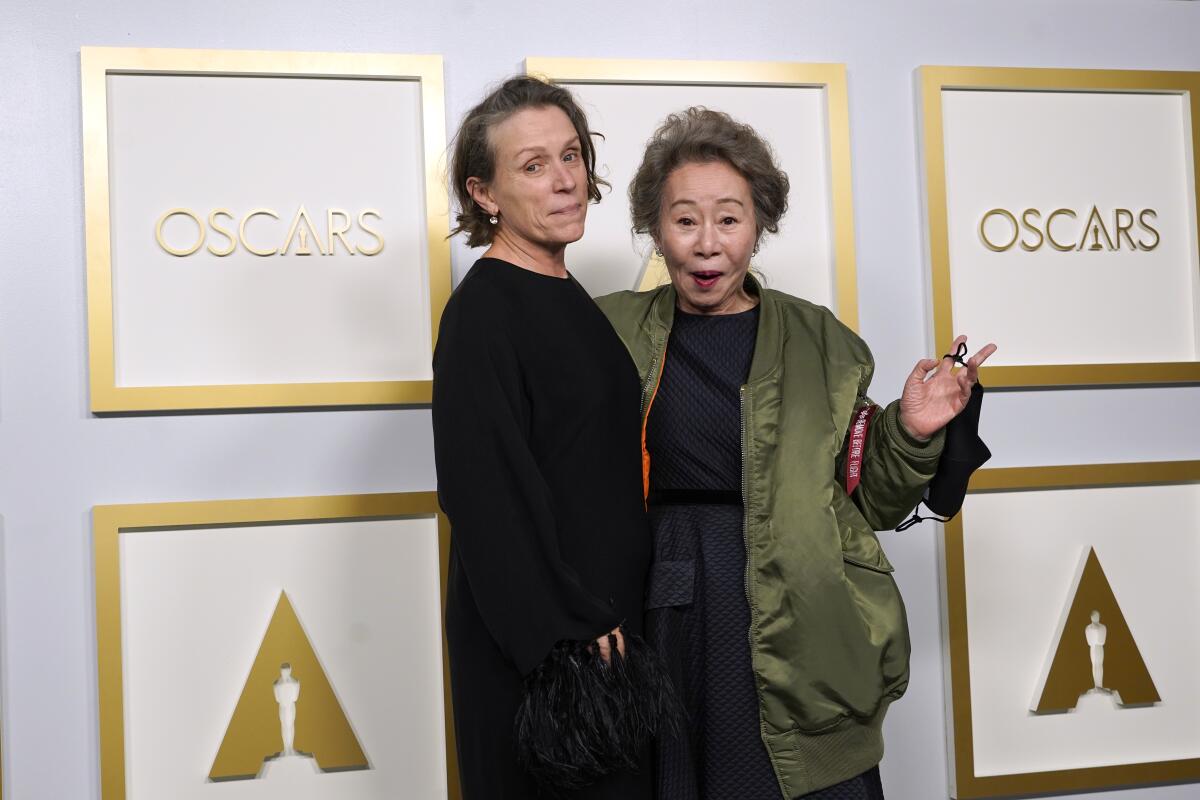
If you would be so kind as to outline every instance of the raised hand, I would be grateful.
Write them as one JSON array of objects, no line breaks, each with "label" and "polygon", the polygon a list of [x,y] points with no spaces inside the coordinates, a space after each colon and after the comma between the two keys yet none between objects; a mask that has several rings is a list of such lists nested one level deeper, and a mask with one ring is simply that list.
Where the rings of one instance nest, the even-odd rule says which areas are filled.
[{"label": "raised hand", "polygon": [[[900,401],[900,420],[906,431],[915,438],[922,440],[930,438],[963,410],[970,398],[972,388],[978,379],[978,369],[997,348],[990,342],[971,357],[964,368],[955,370],[953,360],[949,355],[940,360],[924,358],[918,362],[906,380]],[[951,352],[957,352],[967,341],[967,336],[959,336],[953,342]]]}]

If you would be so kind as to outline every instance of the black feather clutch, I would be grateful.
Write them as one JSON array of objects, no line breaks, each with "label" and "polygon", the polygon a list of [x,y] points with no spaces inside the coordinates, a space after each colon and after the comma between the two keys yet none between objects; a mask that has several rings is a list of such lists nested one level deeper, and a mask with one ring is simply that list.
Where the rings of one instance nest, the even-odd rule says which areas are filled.
[{"label": "black feather clutch", "polygon": [[681,713],[675,690],[657,653],[640,638],[622,630],[626,655],[619,655],[613,636],[610,661],[605,664],[593,642],[561,641],[525,680],[525,693],[515,718],[515,736],[519,758],[526,769],[550,792],[559,794],[580,788],[616,771],[637,768],[643,753],[656,736],[677,730]]}]

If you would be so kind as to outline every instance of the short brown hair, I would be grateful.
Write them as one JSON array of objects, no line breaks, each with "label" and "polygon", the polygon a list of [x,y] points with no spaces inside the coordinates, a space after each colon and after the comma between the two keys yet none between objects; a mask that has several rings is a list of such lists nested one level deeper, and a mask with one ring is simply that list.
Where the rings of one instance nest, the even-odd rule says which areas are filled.
[{"label": "short brown hair", "polygon": [[467,178],[474,177],[488,184],[495,176],[495,154],[490,139],[491,130],[515,113],[526,108],[557,107],[567,115],[579,136],[581,154],[586,169],[588,196],[591,203],[601,200],[600,186],[609,186],[607,182],[597,176],[595,170],[596,153],[592,137],[601,135],[589,129],[586,115],[568,90],[532,76],[516,76],[505,81],[466,114],[454,138],[450,173],[454,193],[459,209],[451,236],[465,231],[469,248],[491,244],[495,229],[489,222],[490,215],[475,202],[466,188]]},{"label": "short brown hair", "polygon": [[781,219],[787,210],[790,184],[787,174],[780,169],[771,146],[750,126],[736,121],[729,114],[700,107],[691,107],[681,112],[670,114],[648,142],[642,161],[629,187],[629,194],[633,232],[640,234],[648,234],[657,240],[660,233],[660,214],[664,187],[669,176],[677,168],[687,163],[724,161],[738,171],[749,183],[754,204],[758,237],[764,232],[777,233]]}]

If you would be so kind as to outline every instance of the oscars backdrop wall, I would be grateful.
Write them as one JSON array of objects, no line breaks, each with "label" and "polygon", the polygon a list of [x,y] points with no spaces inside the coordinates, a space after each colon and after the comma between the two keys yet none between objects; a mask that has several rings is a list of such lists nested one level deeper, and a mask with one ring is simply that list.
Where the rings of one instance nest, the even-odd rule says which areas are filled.
[{"label": "oscars backdrop wall", "polygon": [[441,619],[449,531],[433,493],[100,506],[94,512],[103,800],[323,800],[384,800],[398,797],[453,798],[458,796]]},{"label": "oscars backdrop wall", "polygon": [[601,202],[588,210],[588,235],[570,249],[570,266],[594,296],[624,289],[648,289],[668,281],[665,266],[647,237],[632,238],[627,190],[649,139],[668,114],[698,105],[725,112],[750,125],[771,144],[790,179],[789,209],[778,235],[767,235],[752,262],[771,287],[831,308],[852,329],[858,325],[845,68],[841,65],[739,62],[643,61],[526,58],[526,70],[569,87],[582,103],[592,127],[604,136],[596,139],[598,173],[613,185]]},{"label": "oscars backdrop wall", "polygon": [[1196,680],[1200,635],[1193,621],[1200,617],[1200,538],[1200,461],[980,470],[975,476],[961,514],[945,526],[944,550],[949,650],[948,688],[954,797],[974,798],[1106,788],[1200,778],[1200,683]]},{"label": "oscars backdrop wall", "polygon": [[449,289],[446,194],[441,165],[445,140],[440,56],[415,56],[84,48],[82,55],[88,250],[89,347],[93,411],[283,406],[388,404],[429,401],[433,338]]},{"label": "oscars backdrop wall", "polygon": [[939,346],[946,346],[958,332],[1002,345],[983,372],[983,383],[994,386],[1200,381],[1200,261],[1197,254],[1196,144],[1200,139],[1200,73],[924,67],[920,70],[935,336]]}]

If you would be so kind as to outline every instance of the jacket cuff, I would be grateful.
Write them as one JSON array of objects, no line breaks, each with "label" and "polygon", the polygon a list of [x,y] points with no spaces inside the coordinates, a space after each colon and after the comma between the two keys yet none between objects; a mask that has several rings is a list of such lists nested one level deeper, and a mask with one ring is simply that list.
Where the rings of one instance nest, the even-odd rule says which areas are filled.
[{"label": "jacket cuff", "polygon": [[945,442],[945,428],[938,431],[928,440],[923,442],[915,438],[906,431],[899,418],[899,400],[895,400],[886,407],[882,416],[881,426],[890,442],[907,458],[917,461],[934,463],[940,456]]}]

